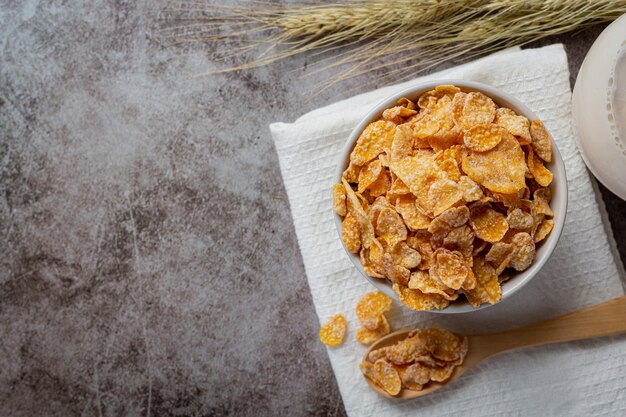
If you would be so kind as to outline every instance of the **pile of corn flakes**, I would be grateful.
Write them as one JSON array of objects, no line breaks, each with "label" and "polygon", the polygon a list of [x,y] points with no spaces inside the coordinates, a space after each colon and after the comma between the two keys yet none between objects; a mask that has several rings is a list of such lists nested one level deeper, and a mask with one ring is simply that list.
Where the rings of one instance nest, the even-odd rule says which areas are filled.
[{"label": "pile of corn flakes", "polygon": [[373,350],[360,365],[361,372],[368,378],[392,396],[398,395],[403,388],[420,392],[429,381],[444,382],[452,375],[455,367],[461,365],[468,350],[468,341],[466,336],[462,338],[448,331],[437,328],[415,329],[404,339],[392,345]]},{"label": "pile of corn flakes", "polygon": [[408,307],[417,310],[443,309],[462,294],[473,307],[500,301],[502,284],[515,272],[527,269],[535,258],[535,245],[545,239],[553,227],[553,213],[550,207],[552,174],[544,164],[552,161],[551,139],[540,120],[531,121],[510,109],[497,106],[492,99],[479,92],[464,92],[452,85],[442,85],[423,94],[416,103],[406,98],[399,99],[397,106],[385,110],[380,119],[369,124],[358,138],[340,184],[333,184],[334,211],[343,217],[342,238],[347,250],[359,255],[365,272],[372,277],[390,281],[399,299]]}]

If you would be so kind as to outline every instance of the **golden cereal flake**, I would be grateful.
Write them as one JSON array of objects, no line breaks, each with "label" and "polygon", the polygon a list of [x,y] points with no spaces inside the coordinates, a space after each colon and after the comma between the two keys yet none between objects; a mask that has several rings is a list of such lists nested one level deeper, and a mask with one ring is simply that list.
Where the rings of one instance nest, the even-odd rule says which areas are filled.
[{"label": "golden cereal flake", "polygon": [[539,185],[543,187],[548,187],[552,181],[554,175],[544,166],[542,161],[537,157],[531,149],[529,149],[528,158],[528,165],[530,172],[533,176]]},{"label": "golden cereal flake", "polygon": [[443,248],[438,248],[433,255],[433,264],[429,270],[430,276],[436,280],[438,280],[449,288],[456,290],[460,289],[468,274],[469,269],[467,264],[461,253]]},{"label": "golden cereal flake", "polygon": [[464,132],[464,143],[466,147],[474,151],[480,152],[484,152],[492,149],[502,141],[504,134],[504,129],[498,125],[494,124],[484,124],[480,125],[476,125]]},{"label": "golden cereal flake", "polygon": [[436,294],[425,294],[418,290],[413,290],[406,287],[393,283],[393,291],[398,295],[398,297],[408,308],[419,311],[439,309],[442,309],[448,306],[449,302],[448,300],[441,296]]},{"label": "golden cereal flake", "polygon": [[492,191],[502,193],[514,193],[525,187],[525,176],[527,169],[524,153],[519,144],[512,135],[506,133],[501,141],[497,146],[490,150],[485,152],[477,152],[471,151],[463,158],[462,167],[463,171],[474,181]]},{"label": "golden cereal flake", "polygon": [[540,158],[546,162],[551,162],[552,158],[552,154],[551,141],[550,136],[545,128],[544,124],[538,119],[536,119],[531,122],[530,131],[532,139],[532,147],[534,151]]},{"label": "golden cereal flake", "polygon": [[360,233],[359,224],[357,220],[349,213],[345,217],[342,223],[342,239],[345,245],[349,252],[354,253],[358,253],[361,247]]},{"label": "golden cereal flake", "polygon": [[455,301],[458,297],[456,291],[449,288],[437,280],[432,279],[427,271],[418,270],[418,271],[412,273],[408,285],[408,289],[418,290],[425,294],[437,294],[450,301]]},{"label": "golden cereal flake", "polygon": [[401,241],[405,241],[407,237],[407,230],[403,221],[397,212],[391,208],[385,208],[380,211],[377,219],[375,228],[376,236],[385,241],[391,248]]},{"label": "golden cereal flake", "polygon": [[529,267],[534,259],[535,255],[535,244],[533,238],[528,233],[523,232],[515,234],[510,243],[513,245],[513,255],[510,264],[511,267],[518,271],[523,271]]},{"label": "golden cereal flake", "polygon": [[454,205],[463,198],[463,191],[457,183],[448,179],[441,179],[432,183],[429,189],[428,194],[429,203],[432,208],[434,216],[438,216],[446,210]]},{"label": "golden cereal flake", "polygon": [[475,233],[476,237],[488,242],[493,243],[500,241],[504,236],[508,230],[509,226],[504,215],[486,206],[479,206],[472,209],[469,221]]},{"label": "golden cereal flake", "polygon": [[475,308],[484,303],[494,304],[501,300],[501,288],[497,276],[493,267],[487,263],[483,257],[478,256],[474,258],[472,270],[476,279],[475,289],[463,291],[469,303]]},{"label": "golden cereal flake", "polygon": [[342,180],[346,194],[348,211],[359,223],[361,244],[366,248],[369,248],[371,242],[374,238],[374,229],[368,218],[366,213],[361,204],[361,202],[354,191],[345,179]]},{"label": "golden cereal flake", "polygon": [[513,256],[513,245],[508,243],[502,242],[498,242],[493,245],[485,256],[485,260],[489,262],[495,269],[496,275],[500,275],[504,270],[504,269],[508,267]]},{"label": "golden cereal flake", "polygon": [[391,332],[391,328],[389,323],[384,315],[381,315],[382,323],[376,330],[372,330],[365,327],[360,327],[357,331],[356,336],[356,340],[360,343],[366,345],[370,345]]},{"label": "golden cereal flake", "polygon": [[336,346],[342,343],[346,333],[347,329],[347,323],[345,318],[342,314],[338,314],[333,316],[323,325],[322,325],[319,333],[319,337],[322,342],[323,343],[328,346]]},{"label": "golden cereal flake", "polygon": [[456,124],[463,129],[467,130],[479,124],[489,124],[493,122],[496,114],[496,106],[492,99],[479,92],[471,92],[462,97],[462,106],[457,102],[454,109],[454,116]]},{"label": "golden cereal flake", "polygon": [[416,206],[416,198],[411,194],[399,196],[396,200],[395,206],[397,211],[402,217],[407,227],[412,231],[429,229],[428,228],[431,222],[430,218],[419,211]]},{"label": "golden cereal flake", "polygon": [[416,250],[412,248],[405,242],[400,242],[389,251],[394,263],[408,269],[412,269],[417,267],[421,262],[421,257],[420,253]]},{"label": "golden cereal flake", "polygon": [[526,145],[532,142],[530,131],[530,122],[526,117],[515,114],[512,110],[504,108],[499,108],[496,112],[496,118],[495,123],[502,127],[511,134],[515,136],[521,145]]},{"label": "golden cereal flake", "polygon": [[360,135],[354,148],[350,156],[350,161],[357,165],[362,166],[372,160],[382,152],[390,150],[396,128],[395,124],[388,121],[381,120],[370,123]]},{"label": "golden cereal flake", "polygon": [[369,362],[365,361],[360,364],[360,369],[364,376],[368,378],[377,385],[389,394],[393,396],[397,395],[401,390],[401,380],[397,371],[390,363],[383,359],[381,359],[372,364]]},{"label": "golden cereal flake", "polygon": [[433,347],[432,354],[435,358],[448,362],[454,362],[461,361],[464,359],[468,349],[468,343],[465,337],[460,337],[449,331],[435,327],[422,329],[422,335],[432,343]]},{"label": "golden cereal flake", "polygon": [[552,230],[554,226],[554,221],[550,219],[546,219],[541,223],[535,232],[534,238],[534,242],[537,243],[543,240],[549,235]]},{"label": "golden cereal flake", "polygon": [[459,180],[459,185],[463,193],[463,197],[464,201],[468,203],[479,200],[484,195],[479,185],[466,175],[462,175]]},{"label": "golden cereal flake", "polygon": [[377,159],[370,162],[362,168],[359,175],[357,192],[362,193],[373,183],[377,180],[383,169],[380,159]]},{"label": "golden cereal flake", "polygon": [[509,211],[506,219],[508,224],[511,229],[525,229],[532,228],[534,224],[533,218],[531,214],[525,212],[519,208],[514,209]]},{"label": "golden cereal flake", "polygon": [[338,215],[342,216],[346,216],[347,213],[346,198],[345,190],[342,184],[334,184],[332,189],[333,193],[333,209]]},{"label": "golden cereal flake", "polygon": [[388,296],[381,292],[377,291],[364,294],[358,302],[356,308],[356,313],[357,317],[363,326],[371,330],[379,330],[383,324],[383,314],[391,309],[392,299]]}]

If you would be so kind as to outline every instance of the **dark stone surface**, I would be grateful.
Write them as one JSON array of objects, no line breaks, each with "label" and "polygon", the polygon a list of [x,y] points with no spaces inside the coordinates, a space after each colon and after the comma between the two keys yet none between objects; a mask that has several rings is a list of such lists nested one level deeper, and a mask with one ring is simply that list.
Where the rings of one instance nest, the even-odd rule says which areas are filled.
[{"label": "dark stone surface", "polygon": [[[376,75],[347,82],[313,96],[307,95],[325,75],[301,78],[307,71],[307,56],[252,71],[192,79],[191,74],[212,64],[203,56],[187,56],[162,47],[153,37],[159,2],[91,1],[77,5],[59,1],[8,1],[0,7],[0,318],[0,416],[267,415],[344,415],[343,407],[325,351],[317,339],[318,328],[268,126],[271,121],[291,121],[304,112],[345,97],[362,88],[376,88]],[[540,43],[565,42],[573,75],[601,26],[577,34],[548,39]],[[626,254],[624,202],[603,190],[622,256]]]}]

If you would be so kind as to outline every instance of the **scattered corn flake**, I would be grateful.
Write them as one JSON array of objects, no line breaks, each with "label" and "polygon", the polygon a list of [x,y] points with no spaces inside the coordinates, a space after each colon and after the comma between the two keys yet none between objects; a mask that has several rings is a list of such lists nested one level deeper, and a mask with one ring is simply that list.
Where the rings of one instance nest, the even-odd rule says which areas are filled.
[{"label": "scattered corn flake", "polygon": [[383,324],[383,314],[391,309],[392,299],[380,291],[364,294],[358,302],[356,308],[356,314],[358,319],[365,328],[372,330],[379,330]]},{"label": "scattered corn flake", "polygon": [[468,258],[471,259],[474,248],[473,243],[475,235],[470,227],[466,225],[462,225],[449,231],[443,241],[443,246],[447,249],[460,252],[464,258]]},{"label": "scattered corn flake", "polygon": [[480,125],[476,125],[464,132],[464,143],[467,148],[479,152],[484,152],[492,149],[502,141],[505,131],[503,128],[495,124],[484,124]]},{"label": "scattered corn flake", "polygon": [[407,227],[412,231],[428,229],[432,220],[427,216],[423,214],[417,209],[414,196],[410,194],[397,197],[395,207],[397,211],[402,217]]},{"label": "scattered corn flake", "polygon": [[346,216],[347,212],[346,200],[345,187],[341,184],[333,184],[333,209],[338,215],[342,216]]},{"label": "scattered corn flake", "polygon": [[554,226],[554,221],[551,219],[546,219],[540,224],[535,232],[534,238],[534,242],[537,243],[541,241],[547,237],[550,233],[552,230]]},{"label": "scattered corn flake", "polygon": [[418,290],[412,290],[407,287],[396,284],[393,284],[393,290],[398,296],[398,297],[408,308],[419,311],[439,309],[442,309],[448,306],[449,302],[448,300],[441,296],[436,294],[425,294]]},{"label": "scattered corn flake", "polygon": [[535,255],[535,244],[533,238],[528,233],[523,232],[515,234],[510,243],[513,245],[513,255],[510,264],[511,267],[518,271],[523,271],[529,267],[534,259]]},{"label": "scattered corn flake", "polygon": [[508,230],[509,226],[504,215],[486,206],[472,208],[469,222],[477,237],[485,241],[492,243],[500,241],[504,236]]},{"label": "scattered corn flake", "polygon": [[493,245],[485,256],[485,260],[489,262],[495,269],[496,275],[500,275],[504,270],[504,269],[508,267],[513,256],[513,252],[514,248],[512,244],[507,243],[503,242],[498,242]]},{"label": "scattered corn flake", "polygon": [[397,395],[401,390],[401,381],[399,376],[392,364],[382,359],[375,362],[373,367],[373,371],[370,375],[366,375],[385,390],[389,394],[393,396]]},{"label": "scattered corn flake", "polygon": [[323,343],[328,346],[336,346],[342,343],[346,333],[347,329],[347,323],[345,318],[342,314],[338,314],[331,317],[326,323],[322,325],[319,333],[319,337],[322,342]]},{"label": "scattered corn flake", "polygon": [[534,224],[533,218],[531,214],[525,212],[519,208],[514,209],[509,211],[506,219],[510,229],[525,229],[532,228]]},{"label": "scattered corn flake", "polygon": [[435,249],[433,256],[433,264],[429,270],[430,276],[434,279],[439,281],[449,288],[456,290],[460,289],[468,274],[469,269],[466,262],[461,253],[443,248]]},{"label": "scattered corn flake", "polygon": [[381,315],[382,323],[376,330],[372,330],[365,327],[360,327],[357,331],[356,336],[356,340],[362,344],[366,345],[370,345],[391,332],[391,328],[389,323],[384,315]]},{"label": "scattered corn flake", "polygon": [[540,158],[546,162],[551,162],[552,158],[552,152],[550,135],[545,128],[544,124],[538,119],[536,119],[531,122],[530,131],[532,139],[532,147],[535,152]]},{"label": "scattered corn flake", "polygon": [[462,175],[459,180],[459,185],[463,193],[463,198],[465,202],[471,202],[476,201],[483,197],[483,193],[479,185],[466,175]]},{"label": "scattered corn flake", "polygon": [[350,160],[355,164],[361,166],[372,160],[381,153],[390,149],[396,129],[396,125],[388,121],[381,120],[370,123],[360,135],[354,148],[350,156]]},{"label": "scattered corn flake", "polygon": [[514,193],[525,187],[525,176],[527,169],[524,153],[519,144],[512,135],[505,133],[502,140],[497,146],[490,150],[485,152],[479,152],[469,151],[462,161],[462,170],[473,180],[494,192],[507,193]]},{"label": "scattered corn flake", "polygon": [[475,308],[479,307],[481,304],[486,303],[495,304],[501,299],[501,289],[497,276],[493,267],[487,263],[483,257],[478,256],[474,258],[472,270],[476,279],[476,285],[474,289],[465,291],[463,291],[469,303]]},{"label": "scattered corn flake", "polygon": [[375,231],[377,236],[383,240],[391,247],[395,246],[398,242],[406,240],[407,236],[407,230],[399,214],[391,208],[383,208],[377,218]]},{"label": "scattered corn flake", "polygon": [[428,193],[428,199],[433,211],[433,216],[438,216],[446,210],[458,202],[463,198],[463,191],[457,183],[448,179],[441,179],[431,184]]},{"label": "scattered corn flake", "polygon": [[342,223],[342,239],[347,249],[352,253],[358,253],[361,247],[360,232],[359,223],[349,212],[345,217]]}]

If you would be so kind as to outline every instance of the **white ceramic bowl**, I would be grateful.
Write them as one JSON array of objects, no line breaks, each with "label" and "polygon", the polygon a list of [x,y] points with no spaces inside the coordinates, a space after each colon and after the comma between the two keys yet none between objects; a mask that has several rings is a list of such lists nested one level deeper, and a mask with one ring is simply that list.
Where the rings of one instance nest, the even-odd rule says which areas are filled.
[{"label": "white ceramic bowl", "polygon": [[[370,122],[377,120],[385,109],[394,106],[399,98],[405,97],[415,100],[423,93],[439,85],[452,84],[466,92],[475,91],[481,92],[493,99],[496,104],[507,107],[524,116],[530,120],[537,119],[536,115],[522,103],[510,95],[490,86],[474,82],[450,79],[445,79],[425,82],[400,92],[382,101],[371,110],[350,134],[341,154],[335,178],[335,183],[340,183],[343,171],[348,167],[350,154],[360,134]],[[550,208],[554,211],[554,226],[552,231],[546,239],[538,245],[535,260],[527,270],[515,273],[510,279],[502,284],[502,297],[500,302],[504,302],[525,285],[538,273],[549,258],[557,244],[564,225],[567,208],[567,183],[564,163],[554,141],[552,141],[553,161],[547,165],[553,174],[553,181],[550,186],[553,195]],[[354,265],[365,278],[378,289],[397,300],[397,297],[388,281],[370,277],[365,272],[358,256],[348,251],[345,247],[347,255]],[[484,304],[475,310],[462,296],[457,301],[453,302],[444,310],[431,310],[436,313],[460,313],[476,311],[492,305]],[[334,212],[336,228],[341,241],[342,223],[342,218]]]}]

